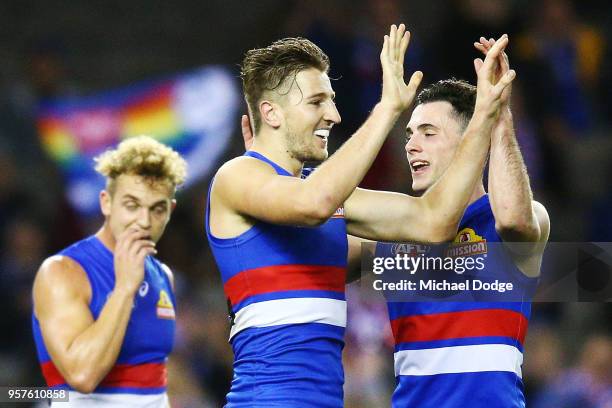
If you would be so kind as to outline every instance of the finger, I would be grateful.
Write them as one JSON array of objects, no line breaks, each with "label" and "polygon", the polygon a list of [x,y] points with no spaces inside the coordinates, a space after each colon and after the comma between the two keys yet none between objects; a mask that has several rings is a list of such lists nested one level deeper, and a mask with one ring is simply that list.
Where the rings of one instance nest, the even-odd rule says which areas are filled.
[{"label": "finger", "polygon": [[483,63],[483,60],[479,58],[475,58],[477,59],[474,59],[474,66],[476,73],[478,73],[482,67]]},{"label": "finger", "polygon": [[506,87],[510,85],[516,76],[516,72],[513,70],[508,70],[510,71],[506,72],[495,86],[493,90],[495,95],[499,97]]},{"label": "finger", "polygon": [[386,68],[389,58],[389,53],[388,49],[389,37],[388,35],[384,35],[383,45],[380,56],[381,64],[384,70]]},{"label": "finger", "polygon": [[403,64],[405,60],[405,54],[407,49],[410,42],[411,35],[410,31],[406,31],[403,36],[402,39],[400,46],[400,53],[399,62]]},{"label": "finger", "polygon": [[397,61],[399,61],[401,54],[401,46],[406,28],[404,24],[403,23],[399,25],[398,30],[396,34],[396,38],[395,45]]},{"label": "finger", "polygon": [[503,72],[507,72],[510,68],[509,67],[509,59],[507,54],[504,50],[504,52],[502,52],[502,58],[501,62],[502,70]]},{"label": "finger", "polygon": [[416,90],[417,90],[421,82],[423,77],[423,73],[420,71],[415,71],[412,75],[409,82],[407,86],[408,90],[412,96],[413,95],[416,94]]},{"label": "finger", "polygon": [[396,61],[398,56],[396,46],[395,46],[397,34],[397,27],[394,23],[391,27],[390,31],[389,46],[389,60],[390,62],[394,62]]},{"label": "finger", "polygon": [[242,115],[241,122],[241,127],[243,139],[245,146],[245,150],[249,150],[252,145],[253,139],[253,134],[252,130],[250,126],[250,123],[248,115]]},{"label": "finger", "polygon": [[488,51],[484,61],[483,67],[486,75],[490,75],[497,61],[496,61],[498,57],[508,43],[508,38],[505,34],[498,39],[492,47]]},{"label": "finger", "polygon": [[133,226],[123,231],[119,236],[117,243],[116,251],[128,250],[130,245],[138,234],[142,232],[142,230]]},{"label": "finger", "polygon": [[139,252],[141,252],[144,248],[147,252],[156,253],[157,251],[153,242],[149,240],[138,240],[134,242],[134,243],[131,247],[129,252],[129,256],[132,257],[137,257]]},{"label": "finger", "polygon": [[479,42],[475,42],[474,45],[476,49],[485,55],[486,55],[487,51],[487,48],[480,43]]},{"label": "finger", "polygon": [[147,255],[153,255],[157,254],[157,252],[154,248],[144,247],[143,247],[138,249],[138,250],[134,255],[136,259],[140,262],[141,262],[145,259]]},{"label": "finger", "polygon": [[139,230],[131,234],[127,237],[126,244],[127,251],[131,251],[134,247],[142,242],[149,242],[155,245],[150,239],[150,231]]}]

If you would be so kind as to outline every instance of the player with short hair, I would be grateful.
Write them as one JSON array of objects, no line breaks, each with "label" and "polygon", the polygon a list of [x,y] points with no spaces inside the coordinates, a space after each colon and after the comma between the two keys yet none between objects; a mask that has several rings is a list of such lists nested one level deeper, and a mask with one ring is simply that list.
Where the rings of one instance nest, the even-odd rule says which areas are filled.
[{"label": "player with short hair", "polygon": [[[388,307],[395,344],[395,372],[397,383],[391,405],[396,408],[418,407],[447,408],[481,407],[512,408],[525,406],[521,371],[523,345],[531,308],[531,297],[537,284],[543,252],[549,235],[550,221],[543,205],[533,200],[528,175],[514,134],[510,104],[510,86],[502,93],[502,105],[492,133],[487,195],[481,180],[472,191],[470,202],[461,220],[458,233],[451,247],[457,253],[470,254],[471,248],[479,248],[472,256],[483,255],[485,268],[471,276],[486,281],[515,282],[514,293],[481,295],[473,289],[471,293],[460,293],[431,302],[389,301]],[[406,127],[407,139],[405,149],[410,163],[414,191],[426,191],[434,185],[448,167],[461,142],[463,130],[477,103],[477,88],[465,82],[452,79],[438,82],[421,91],[417,98],[417,104]],[[492,73],[494,82],[510,71],[507,57],[505,53],[497,57],[499,69]],[[475,46],[488,56],[495,41],[482,38]],[[477,58],[474,63],[479,79],[484,62]],[[419,275],[424,279],[432,279],[430,275]]]},{"label": "player with short hair", "polygon": [[175,303],[171,270],[155,258],[155,244],[160,239],[176,205],[175,192],[186,178],[186,163],[175,151],[149,137],[142,136],[123,140],[116,149],[107,151],[96,158],[96,170],[106,178],[106,189],[100,192],[100,207],[106,221],[97,233],[70,246],[44,261],[36,275],[33,288],[34,311],[32,316],[34,337],[43,375],[49,387],[70,390],[68,407],[165,407],[168,403],[166,391],[166,360],[173,347],[175,324]]},{"label": "player with short hair", "polygon": [[[227,397],[227,407],[260,407],[272,405],[298,407],[343,407],[343,377],[341,358],[346,317],[345,284],[348,243],[347,233],[369,239],[442,241],[453,237],[463,209],[455,203],[467,202],[484,164],[501,92],[513,79],[511,72],[496,86],[488,80],[488,71],[494,67],[494,57],[488,57],[479,87],[478,109],[467,128],[457,158],[436,186],[420,199],[396,193],[356,189],[400,114],[411,104],[422,75],[414,73],[408,85],[404,83],[403,61],[409,38],[404,26],[393,26],[385,38],[381,55],[383,83],[381,100],[361,127],[338,151],[305,178],[300,178],[304,161],[321,161],[327,158],[327,141],[332,127],[341,121],[333,100],[335,96],[327,74],[329,63],[324,53],[308,40],[297,38],[280,40],[268,47],[247,52],[242,69],[244,89],[255,133],[245,137],[252,148],[243,156],[229,161],[220,168],[211,184],[206,215],[206,229],[208,240],[220,270],[232,320],[230,338],[235,356],[233,385]],[[495,46],[492,55],[504,49],[506,39],[502,39]],[[249,120],[243,117],[243,130],[250,132]],[[408,220],[410,225],[403,224],[397,219]]]}]

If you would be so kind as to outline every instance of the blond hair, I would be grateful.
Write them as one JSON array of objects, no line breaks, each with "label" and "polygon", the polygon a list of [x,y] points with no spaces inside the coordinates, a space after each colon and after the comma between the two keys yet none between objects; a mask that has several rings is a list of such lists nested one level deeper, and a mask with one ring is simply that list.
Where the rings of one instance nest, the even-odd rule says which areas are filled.
[{"label": "blond hair", "polygon": [[107,179],[107,189],[112,194],[114,190],[114,183],[119,176],[123,174],[141,176],[151,181],[168,183],[174,189],[185,182],[187,165],[184,159],[174,150],[148,136],[137,136],[122,141],[115,149],[107,151],[94,158],[96,165],[95,170]]}]

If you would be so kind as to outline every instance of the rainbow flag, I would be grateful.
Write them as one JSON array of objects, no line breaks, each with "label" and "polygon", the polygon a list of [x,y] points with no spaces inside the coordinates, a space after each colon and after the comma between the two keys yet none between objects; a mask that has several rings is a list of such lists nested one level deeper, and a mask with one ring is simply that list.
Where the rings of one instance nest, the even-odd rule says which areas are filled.
[{"label": "rainbow flag", "polygon": [[210,66],[191,72],[160,80],[144,82],[121,89],[75,99],[56,100],[42,104],[39,111],[37,123],[43,147],[59,166],[65,176],[69,202],[83,215],[93,215],[99,213],[98,198],[99,191],[104,187],[104,179],[95,172],[93,158],[126,138],[144,134],[149,135],[177,150],[188,161],[188,175],[186,187],[208,175],[229,144],[230,137],[239,123],[238,112],[241,102],[240,92],[233,74],[228,69],[217,66]]}]

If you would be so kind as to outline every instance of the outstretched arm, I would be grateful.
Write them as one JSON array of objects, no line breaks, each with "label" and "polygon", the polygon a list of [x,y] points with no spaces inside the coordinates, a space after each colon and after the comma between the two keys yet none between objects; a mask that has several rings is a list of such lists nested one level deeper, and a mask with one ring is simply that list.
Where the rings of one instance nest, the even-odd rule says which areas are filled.
[{"label": "outstretched arm", "polygon": [[475,111],[465,131],[460,144],[450,165],[439,180],[420,198],[411,197],[404,194],[357,189],[345,204],[345,212],[348,222],[347,227],[350,234],[374,240],[436,242],[445,241],[453,238],[462,215],[467,205],[476,184],[480,179],[489,148],[491,132],[499,114],[502,94],[514,78],[514,71],[507,72],[500,81],[493,81],[498,62],[497,56],[502,53],[508,42],[507,36],[503,36],[495,43],[478,73],[477,92]]}]

